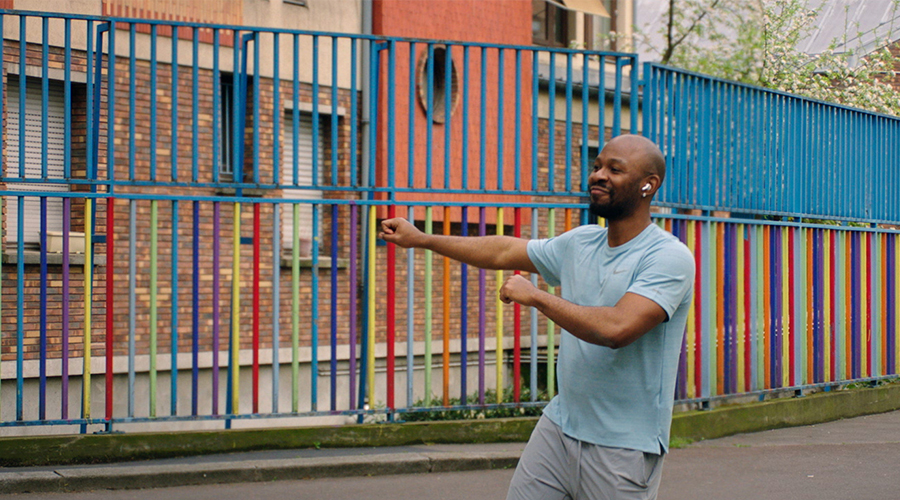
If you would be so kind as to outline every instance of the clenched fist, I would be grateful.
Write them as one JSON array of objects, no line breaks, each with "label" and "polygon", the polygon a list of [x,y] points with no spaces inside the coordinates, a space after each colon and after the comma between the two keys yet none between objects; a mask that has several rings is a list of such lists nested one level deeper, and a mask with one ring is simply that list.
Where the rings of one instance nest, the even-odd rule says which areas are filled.
[{"label": "clenched fist", "polygon": [[507,304],[514,302],[518,303],[524,306],[529,307],[534,305],[534,297],[539,291],[530,281],[520,275],[513,275],[505,281],[499,292],[499,296],[500,300]]},{"label": "clenched fist", "polygon": [[420,231],[412,224],[404,218],[395,218],[382,221],[381,226],[381,230],[377,236],[387,242],[393,243],[403,248],[420,247],[422,244],[425,234]]}]

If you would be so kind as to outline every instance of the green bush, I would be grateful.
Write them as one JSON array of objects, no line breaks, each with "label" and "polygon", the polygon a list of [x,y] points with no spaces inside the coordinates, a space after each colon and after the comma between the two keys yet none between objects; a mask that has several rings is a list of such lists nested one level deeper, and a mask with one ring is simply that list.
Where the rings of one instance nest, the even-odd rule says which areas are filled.
[{"label": "green bush", "polygon": [[[417,421],[434,421],[475,419],[537,416],[541,414],[543,407],[525,406],[492,408],[488,407],[497,401],[496,390],[485,390],[485,407],[479,406],[477,393],[467,398],[467,405],[471,408],[455,410],[406,412],[399,416],[400,420],[412,422]],[[523,387],[521,391],[520,402],[531,402],[531,397],[529,387]],[[503,403],[514,403],[512,390],[504,391]],[[458,406],[462,404],[461,399],[453,398],[449,400],[449,406]],[[546,402],[549,398],[545,391],[538,394],[537,400]],[[431,401],[433,405],[442,403],[442,398],[433,395]],[[421,399],[414,403],[413,407],[420,408],[425,406],[425,401]]]}]

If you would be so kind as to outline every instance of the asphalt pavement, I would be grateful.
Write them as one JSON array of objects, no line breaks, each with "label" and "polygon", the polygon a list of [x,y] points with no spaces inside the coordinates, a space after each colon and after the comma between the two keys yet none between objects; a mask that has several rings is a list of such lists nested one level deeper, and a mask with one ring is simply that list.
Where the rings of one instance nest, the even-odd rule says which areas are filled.
[{"label": "asphalt pavement", "polygon": [[[502,498],[524,443],[303,450],[244,453],[102,465],[0,469],[0,493],[18,493],[17,498],[31,500],[64,498],[56,492],[83,492],[64,497],[91,500],[177,498],[210,499],[282,498],[287,493],[296,498],[359,499],[361,492],[370,500],[427,498],[431,500]],[[659,500],[718,499],[743,499],[888,500],[900,498],[900,411],[821,424],[741,435],[695,443],[671,451],[665,461]]]}]

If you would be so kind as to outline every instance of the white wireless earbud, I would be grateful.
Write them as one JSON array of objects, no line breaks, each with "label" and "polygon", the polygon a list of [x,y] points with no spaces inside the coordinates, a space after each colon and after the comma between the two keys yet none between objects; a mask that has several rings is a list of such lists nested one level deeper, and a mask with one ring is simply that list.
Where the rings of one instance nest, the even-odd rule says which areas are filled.
[{"label": "white wireless earbud", "polygon": [[651,189],[651,185],[650,183],[646,183],[640,190],[645,192],[650,190]]}]

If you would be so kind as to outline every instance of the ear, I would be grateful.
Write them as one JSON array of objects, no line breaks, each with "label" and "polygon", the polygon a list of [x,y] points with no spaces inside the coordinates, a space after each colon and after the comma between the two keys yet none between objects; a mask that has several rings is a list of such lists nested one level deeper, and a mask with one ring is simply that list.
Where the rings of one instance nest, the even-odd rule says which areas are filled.
[{"label": "ear", "polygon": [[[651,174],[645,179],[641,185],[642,187],[642,194],[646,194],[648,198],[652,198],[655,194],[659,188],[661,184],[661,180],[658,174]],[[648,186],[649,184],[649,189],[644,190],[644,187]]]}]

